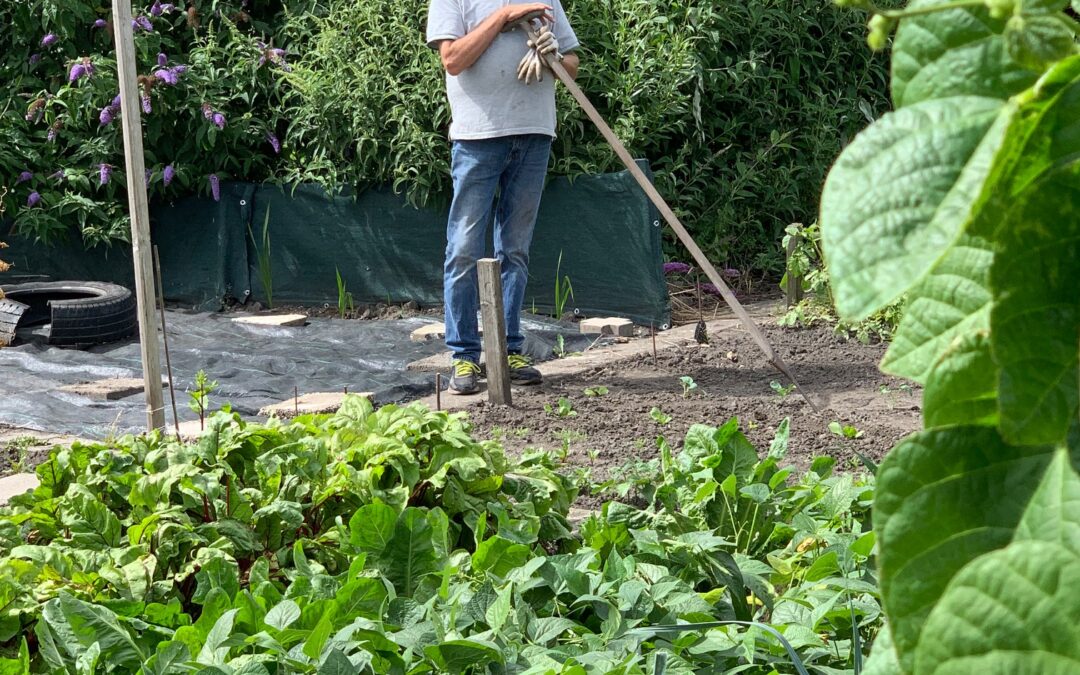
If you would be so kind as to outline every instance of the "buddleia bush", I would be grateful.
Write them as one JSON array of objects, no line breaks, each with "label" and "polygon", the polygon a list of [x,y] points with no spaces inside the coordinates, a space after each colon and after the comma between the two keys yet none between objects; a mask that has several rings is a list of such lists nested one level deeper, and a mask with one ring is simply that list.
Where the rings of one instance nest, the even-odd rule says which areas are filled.
[{"label": "buddleia bush", "polygon": [[[823,1],[765,0],[743,3],[574,0],[564,4],[584,46],[581,85],[635,155],[651,161],[658,185],[713,259],[730,266],[780,269],[779,242],[786,224],[810,219],[828,162],[857,129],[886,109],[885,60],[857,47],[862,20]],[[438,203],[449,195],[448,111],[438,58],[423,42],[427,0],[291,0],[251,3],[246,0],[199,0],[179,4],[135,2],[137,60],[151,110],[144,118],[151,197],[166,200],[196,191],[213,198],[220,180],[318,182],[329,188],[391,184],[417,205]],[[116,83],[109,5],[90,0],[22,0],[1,6],[0,66],[0,137],[12,150],[0,149],[0,185],[11,189],[12,215],[23,232],[47,238],[77,230],[89,244],[127,237],[122,170],[122,150],[115,107]],[[562,91],[552,172],[570,176],[621,169],[620,163],[573,101]]]}]

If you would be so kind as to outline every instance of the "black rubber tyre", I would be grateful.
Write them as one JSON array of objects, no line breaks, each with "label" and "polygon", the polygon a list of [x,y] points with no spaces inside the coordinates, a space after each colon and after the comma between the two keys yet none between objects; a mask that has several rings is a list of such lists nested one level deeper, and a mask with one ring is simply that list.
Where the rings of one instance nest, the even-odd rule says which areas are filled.
[{"label": "black rubber tyre", "polygon": [[97,282],[34,282],[0,287],[9,299],[30,305],[23,317],[22,325],[51,323],[48,343],[58,346],[82,347],[113,342],[129,337],[137,332],[136,300],[133,293],[121,285]]}]

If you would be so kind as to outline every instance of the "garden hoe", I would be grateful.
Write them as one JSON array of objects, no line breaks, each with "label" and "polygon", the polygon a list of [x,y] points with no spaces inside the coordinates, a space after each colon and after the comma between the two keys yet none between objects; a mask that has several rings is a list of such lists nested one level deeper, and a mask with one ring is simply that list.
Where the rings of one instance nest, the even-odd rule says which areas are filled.
[{"label": "garden hoe", "polygon": [[[776,352],[753,320],[683,225],[644,173],[638,166],[621,141],[591,103],[577,84],[568,74],[557,55],[549,53],[541,56],[551,70],[564,85],[596,126],[630,173],[656,207],[700,268],[718,289],[729,307],[744,325],[771,365],[784,375],[815,411],[821,412],[825,404],[799,387],[790,368]],[[532,22],[541,17],[544,12],[536,12],[523,18],[518,24],[533,43],[539,37]]]}]

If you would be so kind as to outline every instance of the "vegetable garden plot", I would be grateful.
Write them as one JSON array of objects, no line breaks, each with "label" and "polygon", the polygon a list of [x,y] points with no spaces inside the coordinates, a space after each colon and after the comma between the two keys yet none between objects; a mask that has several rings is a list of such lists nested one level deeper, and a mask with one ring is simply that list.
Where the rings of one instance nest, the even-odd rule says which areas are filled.
[{"label": "vegetable garden plot", "polygon": [[[213,408],[227,403],[242,416],[255,416],[261,407],[293,397],[294,387],[300,392],[373,392],[378,402],[398,401],[430,392],[434,386],[434,374],[406,372],[407,363],[444,351],[441,342],[413,343],[409,333],[426,322],[421,319],[390,321],[346,321],[312,318],[305,327],[286,328],[250,326],[233,322],[228,315],[170,312],[166,320],[181,420],[199,418],[187,407],[187,390],[201,369],[218,386],[209,394]],[[80,351],[47,347],[39,334],[22,332],[17,346],[0,350],[0,424],[94,437],[142,430],[146,408],[141,394],[116,401],[99,402],[59,390],[66,385],[109,378],[141,377],[138,342],[132,341]],[[525,323],[527,352],[539,360],[551,356],[560,325],[529,318]],[[563,339],[568,349],[581,349],[588,345],[588,338],[567,332]]]}]

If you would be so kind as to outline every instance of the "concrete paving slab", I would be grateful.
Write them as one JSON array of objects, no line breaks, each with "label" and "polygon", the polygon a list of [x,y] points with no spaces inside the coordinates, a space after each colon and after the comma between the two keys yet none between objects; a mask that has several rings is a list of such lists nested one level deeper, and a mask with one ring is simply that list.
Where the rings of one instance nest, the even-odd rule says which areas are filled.
[{"label": "concrete paving slab", "polygon": [[[410,337],[411,341],[420,343],[438,340],[443,340],[445,337],[445,323],[437,322],[439,323],[430,323],[420,327],[411,332]],[[478,329],[479,334],[483,335],[483,329],[481,325]]]},{"label": "concrete paving slab", "polygon": [[308,318],[305,314],[285,314],[283,315],[264,315],[239,317],[232,319],[234,322],[259,326],[285,327],[304,326]]},{"label": "concrete paving slab", "polygon": [[632,321],[624,318],[614,317],[609,317],[605,318],[592,318],[586,319],[580,322],[579,327],[580,332],[584,334],[595,335],[608,335],[626,337],[632,337],[635,331],[635,327]]},{"label": "concrete paving slab", "polygon": [[18,473],[0,479],[0,505],[6,505],[12,497],[20,495],[35,489],[39,484],[39,480],[35,474],[27,473]]},{"label": "concrete paving slab", "polygon": [[374,395],[369,392],[361,392],[346,394],[342,392],[314,392],[301,395],[296,398],[290,398],[279,403],[264,407],[259,412],[260,416],[284,418],[291,418],[298,415],[311,414],[324,414],[336,412],[341,406],[346,397],[354,395],[372,399]]},{"label": "concrete paving slab", "polygon": [[[60,387],[60,391],[85,397],[97,401],[110,401],[122,399],[134,395],[142,393],[144,389],[144,381],[140,378],[109,378],[90,382],[81,383]],[[167,387],[167,381],[163,379],[162,386]]]}]

